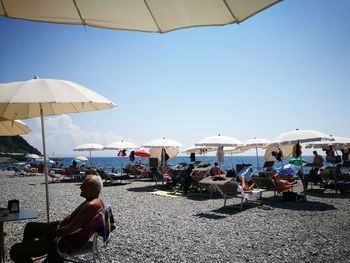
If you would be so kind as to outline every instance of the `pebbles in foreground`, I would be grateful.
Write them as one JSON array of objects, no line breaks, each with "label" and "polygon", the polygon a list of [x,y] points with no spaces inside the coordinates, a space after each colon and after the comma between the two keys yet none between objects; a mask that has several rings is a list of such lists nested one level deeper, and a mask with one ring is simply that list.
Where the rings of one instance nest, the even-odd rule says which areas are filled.
[{"label": "pebbles in foreground", "polygon": [[[114,262],[314,262],[350,262],[350,195],[336,194],[332,191],[321,192],[313,191],[308,194],[307,202],[294,203],[284,202],[278,197],[274,197],[272,192],[264,193],[263,205],[246,204],[242,210],[239,209],[240,199],[236,198],[229,199],[227,207],[223,207],[223,199],[218,196],[211,198],[205,194],[195,193],[177,197],[163,197],[150,194],[154,189],[154,182],[133,182],[129,184],[104,187],[101,196],[106,204],[111,204],[118,227],[112,234],[111,241],[106,252]],[[45,188],[43,176],[23,177],[16,177],[0,174],[1,207],[7,206],[7,200],[14,199],[20,200],[20,207],[33,207],[41,214],[36,221],[46,221]],[[61,219],[75,209],[83,200],[80,196],[79,183],[55,183],[49,185],[50,199],[50,216],[52,221]],[[6,232],[5,245],[8,260],[8,252],[12,244],[21,240],[26,221],[3,223]]]}]

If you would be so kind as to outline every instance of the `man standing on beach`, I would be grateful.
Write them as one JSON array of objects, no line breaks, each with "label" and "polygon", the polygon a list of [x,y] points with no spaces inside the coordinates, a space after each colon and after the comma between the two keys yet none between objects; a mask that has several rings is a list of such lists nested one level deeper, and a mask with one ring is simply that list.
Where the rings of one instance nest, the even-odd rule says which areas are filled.
[{"label": "man standing on beach", "polygon": [[[31,222],[26,225],[23,237],[23,241],[12,246],[10,253],[11,259],[16,263],[22,263],[33,262],[31,258],[42,256],[48,253],[48,256],[44,262],[52,262],[50,258],[54,258],[56,262],[61,262],[56,250],[56,243],[55,241],[57,237],[66,236],[79,229],[94,217],[103,209],[104,205],[103,201],[98,197],[102,188],[102,179],[98,176],[92,175],[88,175],[83,182],[80,188],[81,190],[80,196],[86,199],[83,203],[78,206],[72,213],[61,221],[46,223]],[[79,245],[83,246],[88,240],[91,235],[89,232],[86,236],[87,240],[79,240]]]}]

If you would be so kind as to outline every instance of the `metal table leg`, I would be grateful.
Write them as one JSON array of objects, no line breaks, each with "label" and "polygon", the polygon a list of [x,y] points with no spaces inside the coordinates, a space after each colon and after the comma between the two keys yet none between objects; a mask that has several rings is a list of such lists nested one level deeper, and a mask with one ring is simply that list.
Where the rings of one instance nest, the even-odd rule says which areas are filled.
[{"label": "metal table leg", "polygon": [[0,222],[0,263],[5,262],[5,258],[4,241],[4,235],[3,222]]}]

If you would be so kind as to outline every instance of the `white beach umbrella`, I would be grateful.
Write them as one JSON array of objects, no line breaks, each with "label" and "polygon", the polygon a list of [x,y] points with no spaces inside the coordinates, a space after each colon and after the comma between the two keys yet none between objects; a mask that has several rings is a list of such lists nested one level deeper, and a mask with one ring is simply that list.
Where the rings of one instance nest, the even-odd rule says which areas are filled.
[{"label": "white beach umbrella", "polygon": [[207,152],[214,151],[217,149],[214,147],[198,146],[191,146],[187,148],[182,151],[183,152],[189,154],[193,153],[196,154],[205,154]]},{"label": "white beach umbrella", "polygon": [[222,136],[219,134],[220,135],[207,137],[194,144],[197,146],[221,147],[230,146],[236,146],[234,147],[240,146],[244,146],[243,142],[235,138],[228,136]]},{"label": "white beach umbrella", "polygon": [[[319,141],[324,140],[331,140],[330,136],[324,133],[318,131],[312,130],[301,130],[297,129],[295,130],[283,133],[276,137],[273,141],[274,144],[293,144],[311,142]],[[304,192],[305,194],[305,184],[303,170],[303,166],[301,166],[301,175],[303,183]],[[300,155],[300,159],[302,159],[302,155]]]},{"label": "white beach umbrella", "polygon": [[[151,157],[155,157],[161,160],[161,159],[165,160],[165,152],[169,155],[169,159],[175,157],[179,151],[179,147],[180,148],[184,146],[179,142],[175,140],[164,138],[160,138],[162,139],[157,139],[149,141],[143,144],[142,146],[146,148],[149,148],[150,150]],[[163,166],[163,173],[165,170],[165,162],[164,160],[162,164]]]},{"label": "white beach umbrella", "polygon": [[263,138],[256,138],[255,136],[255,138],[244,141],[245,146],[251,149],[251,148],[255,148],[256,153],[256,157],[257,165],[258,170],[260,170],[259,165],[258,147],[264,149],[265,148],[271,144],[271,141],[267,139]]},{"label": "white beach umbrella", "polygon": [[216,148],[214,147],[199,146],[195,146],[193,145],[183,150],[182,152],[189,154],[187,155],[194,154],[198,154],[203,155],[203,162],[205,159],[205,155],[207,152],[216,151]]},{"label": "white beach umbrella", "polygon": [[0,136],[13,136],[26,134],[30,132],[31,130],[25,123],[19,120],[7,120],[3,118],[0,117]]},{"label": "white beach umbrella", "polygon": [[135,150],[139,148],[137,145],[127,141],[122,140],[120,141],[114,142],[104,147],[105,150],[124,150],[122,149],[129,150]]},{"label": "white beach umbrella", "polygon": [[27,81],[7,83],[0,84],[0,116],[11,120],[41,117],[41,125],[44,161],[46,195],[47,217],[47,221],[49,221],[49,205],[48,182],[48,171],[46,163],[46,149],[44,123],[44,116],[80,112],[93,111],[105,109],[110,109],[117,106],[104,97],[85,87],[69,81],[53,79],[41,79],[35,78]]},{"label": "white beach umbrella", "polygon": [[325,148],[330,145],[334,146],[335,148],[335,149],[339,150],[347,148],[350,148],[350,138],[346,137],[330,136],[335,140],[331,141],[323,141],[308,143],[306,146],[306,148]]},{"label": "white beach umbrella", "polygon": [[297,129],[295,130],[283,133],[276,137],[273,141],[274,144],[292,144],[310,142],[325,140],[331,140],[330,136],[324,133],[318,131],[312,130],[301,130]]},{"label": "white beach umbrella", "polygon": [[[137,145],[127,141],[122,140],[120,141],[119,141],[109,144],[103,148],[105,149],[103,150],[119,150],[117,151],[124,150],[135,150],[139,148]],[[123,158],[119,158],[120,162],[121,175],[123,172]],[[120,157],[122,157],[121,155]]]},{"label": "white beach umbrella", "polygon": [[230,154],[231,158],[231,166],[233,169],[233,154],[237,154],[246,152],[248,149],[249,151],[249,149],[243,146],[239,147],[224,147],[223,149],[225,154],[228,153]]},{"label": "white beach umbrella", "polygon": [[277,154],[280,150],[282,153],[281,159],[284,160],[288,158],[292,153],[293,149],[293,145],[291,144],[274,145],[270,144],[272,145],[268,146],[265,152],[264,157],[265,161],[274,161],[274,162],[278,161],[276,157],[276,152]]},{"label": "white beach umbrella", "polygon": [[104,149],[103,145],[95,143],[86,143],[88,144],[83,144],[78,146],[73,149],[73,151],[88,151],[89,153],[89,162],[91,166],[91,152],[94,151],[100,151]]},{"label": "white beach umbrella", "polygon": [[239,146],[244,146],[242,142],[239,140],[235,138],[228,136],[222,136],[219,134],[220,135],[207,137],[194,144],[197,146],[202,146],[217,147],[217,162],[220,164],[223,160],[222,155],[223,157],[223,148],[226,146],[236,147]]},{"label": "white beach umbrella", "polygon": [[247,0],[243,1],[231,0],[226,1],[204,0],[149,0],[145,1],[139,0],[102,1],[92,0],[59,1],[55,0],[37,0],[33,1],[23,0],[2,0],[0,7],[0,15],[11,18],[15,18],[53,23],[72,24],[79,24],[103,28],[163,33],[177,29],[199,26],[238,24],[265,9],[281,1],[279,0]]},{"label": "white beach umbrella", "polygon": [[143,144],[142,146],[146,148],[174,148],[178,149],[182,147],[183,147],[183,145],[177,141],[170,139],[164,138],[160,138],[162,139],[157,139],[149,141]]}]

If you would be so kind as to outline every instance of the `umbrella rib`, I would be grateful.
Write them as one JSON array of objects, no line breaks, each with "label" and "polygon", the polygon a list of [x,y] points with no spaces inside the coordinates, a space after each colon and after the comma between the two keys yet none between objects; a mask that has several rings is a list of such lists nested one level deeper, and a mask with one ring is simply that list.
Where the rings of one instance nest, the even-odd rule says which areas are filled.
[{"label": "umbrella rib", "polygon": [[224,3],[232,16],[237,24],[241,23],[240,22],[239,19],[235,16],[233,12],[227,3],[227,1],[225,0],[223,0]]},{"label": "umbrella rib", "polygon": [[162,31],[157,22],[147,2],[147,0],[144,0],[144,2],[154,22],[157,27],[159,32],[162,33]]},{"label": "umbrella rib", "polygon": [[1,0],[1,4],[4,11],[5,16],[8,17],[9,17],[4,4],[3,1],[4,0]]},{"label": "umbrella rib", "polygon": [[78,14],[81,20],[82,24],[82,25],[86,26],[86,25],[85,18],[84,20],[81,14],[80,10],[76,2],[76,0],[72,0],[74,4]]}]

